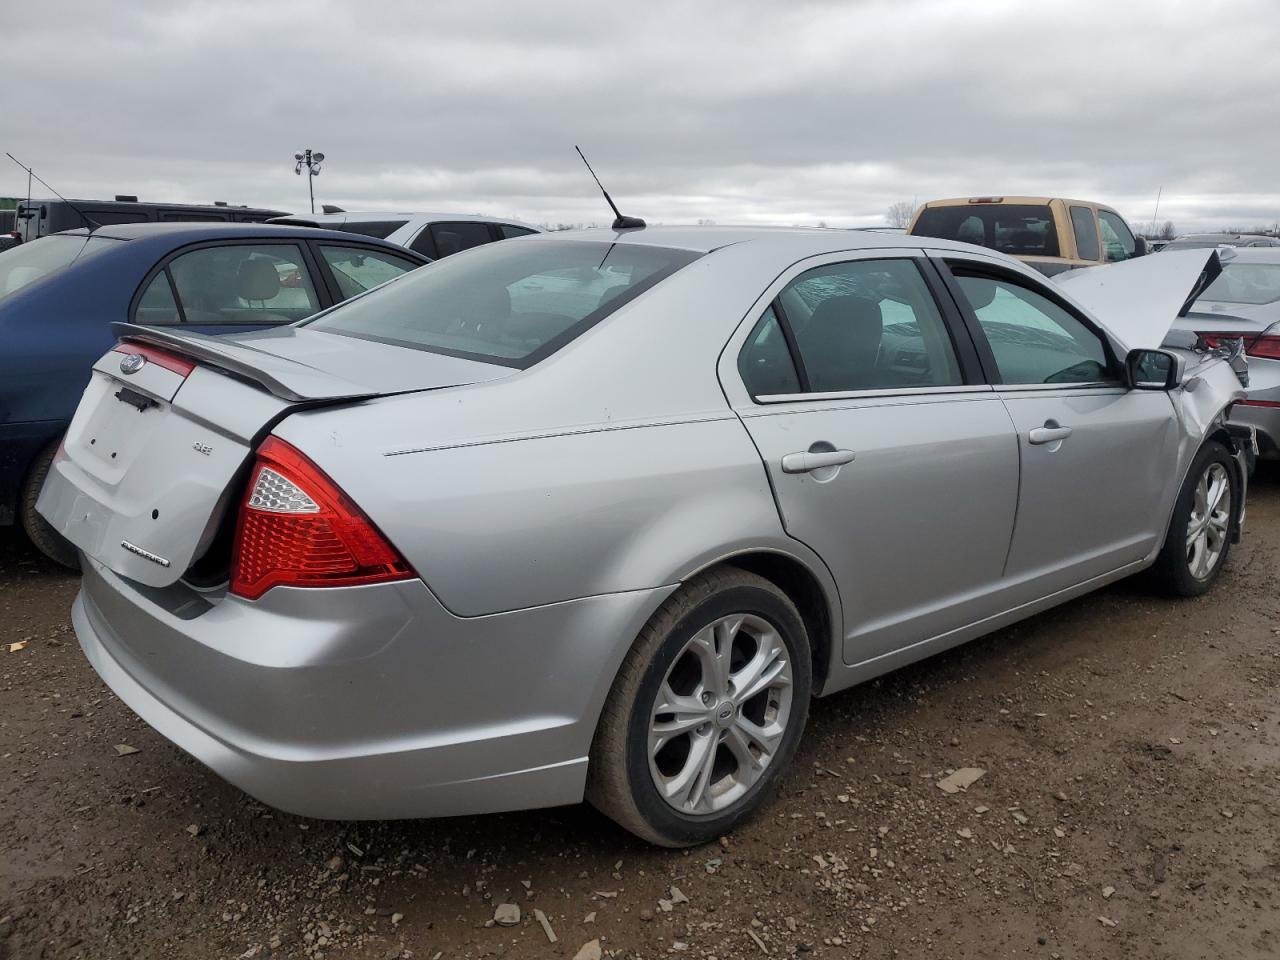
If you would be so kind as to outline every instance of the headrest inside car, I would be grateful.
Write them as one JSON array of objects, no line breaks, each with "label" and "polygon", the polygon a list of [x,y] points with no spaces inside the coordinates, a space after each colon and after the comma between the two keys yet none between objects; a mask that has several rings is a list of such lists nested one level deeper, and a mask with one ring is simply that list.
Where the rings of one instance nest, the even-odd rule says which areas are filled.
[{"label": "headrest inside car", "polygon": [[281,286],[279,275],[273,262],[265,259],[248,259],[241,263],[237,272],[238,293],[241,298],[247,301],[261,301],[272,300],[279,294]]}]

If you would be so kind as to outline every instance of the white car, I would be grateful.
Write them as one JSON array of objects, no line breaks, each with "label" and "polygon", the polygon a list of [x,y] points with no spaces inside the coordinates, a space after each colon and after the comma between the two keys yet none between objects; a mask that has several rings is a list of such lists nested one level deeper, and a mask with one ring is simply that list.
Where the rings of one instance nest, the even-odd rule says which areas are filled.
[{"label": "white car", "polygon": [[324,214],[299,214],[273,218],[270,223],[320,227],[389,240],[435,260],[475,247],[501,240],[544,232],[538,227],[518,221],[455,213],[423,213],[354,212],[338,211]]}]

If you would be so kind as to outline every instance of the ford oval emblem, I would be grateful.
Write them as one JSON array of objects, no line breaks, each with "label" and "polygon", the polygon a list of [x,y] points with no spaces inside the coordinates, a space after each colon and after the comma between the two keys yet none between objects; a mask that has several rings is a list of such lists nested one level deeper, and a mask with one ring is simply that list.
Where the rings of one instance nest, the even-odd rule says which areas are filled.
[{"label": "ford oval emblem", "polygon": [[146,358],[139,354],[128,354],[120,361],[119,368],[122,374],[131,375],[142,369],[146,362]]}]

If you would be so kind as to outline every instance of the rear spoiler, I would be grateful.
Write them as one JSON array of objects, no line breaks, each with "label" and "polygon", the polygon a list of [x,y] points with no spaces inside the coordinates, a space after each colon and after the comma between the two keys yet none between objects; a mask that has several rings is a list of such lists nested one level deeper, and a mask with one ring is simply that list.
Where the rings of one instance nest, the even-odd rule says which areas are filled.
[{"label": "rear spoiler", "polygon": [[366,399],[379,394],[336,376],[278,356],[257,351],[245,344],[234,344],[221,338],[195,333],[174,334],[161,329],[122,322],[112,322],[111,331],[120,341],[144,344],[168,350],[216,368],[239,379],[255,383],[281,399],[293,402]]}]

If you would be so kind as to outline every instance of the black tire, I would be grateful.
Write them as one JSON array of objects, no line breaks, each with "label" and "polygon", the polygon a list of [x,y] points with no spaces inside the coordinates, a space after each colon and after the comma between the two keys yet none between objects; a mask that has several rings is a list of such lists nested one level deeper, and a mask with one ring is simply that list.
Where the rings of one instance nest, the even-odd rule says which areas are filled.
[{"label": "black tire", "polygon": [[[587,800],[625,829],[655,844],[668,847],[692,846],[717,839],[750,817],[768,800],[795,752],[807,718],[812,689],[812,663],[809,641],[800,615],[787,595],[765,578],[733,568],[722,568],[697,575],[684,583],[652,617],[625,658],[604,707],[592,746],[587,783]],[[774,629],[786,648],[791,670],[791,706],[776,750],[756,781],[735,802],[714,813],[692,815],[676,809],[660,794],[649,769],[648,746],[650,712],[666,675],[692,637],[718,618],[744,613],[761,619]]]},{"label": "black tire", "polygon": [[[1214,585],[1227,561],[1240,510],[1240,481],[1234,459],[1225,447],[1217,441],[1209,441],[1197,452],[1177,497],[1164,545],[1152,569],[1154,583],[1164,593],[1175,596],[1192,597],[1204,594]],[[1218,559],[1204,576],[1193,574],[1188,558],[1187,539],[1198,486],[1201,479],[1215,465],[1222,467],[1231,486],[1227,494],[1230,503],[1227,530]]]},{"label": "black tire", "polygon": [[39,552],[56,563],[70,570],[80,571],[79,555],[74,546],[57,532],[36,510],[36,503],[42,487],[60,443],[60,439],[50,445],[38,455],[22,487],[18,506],[19,520],[26,535]]}]

